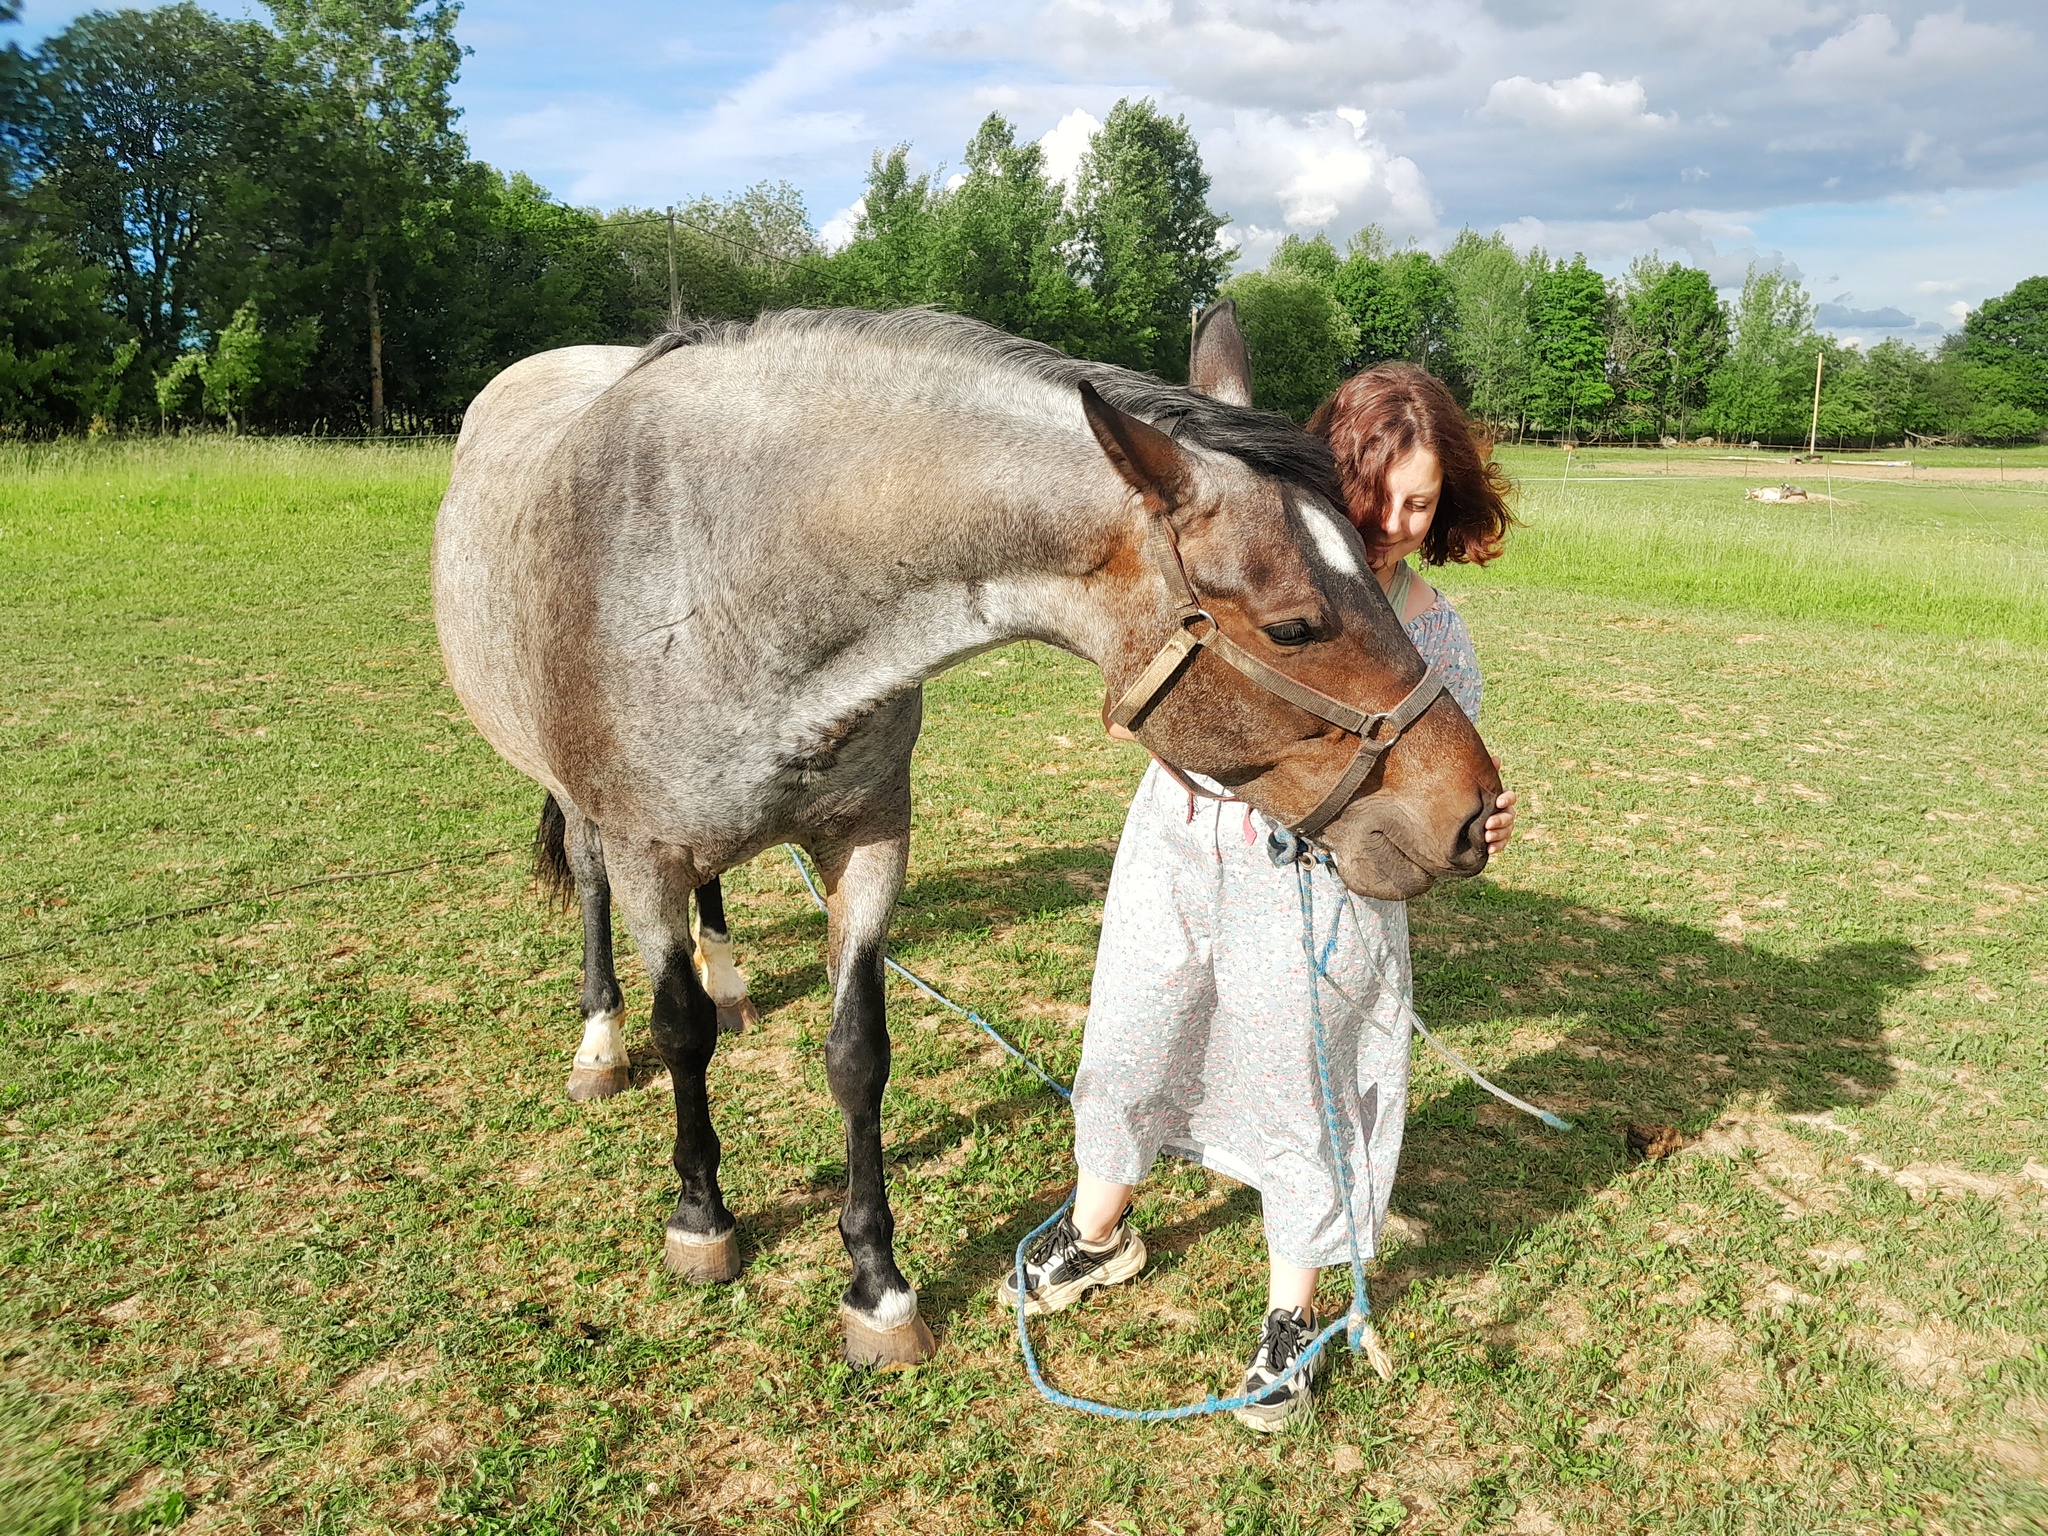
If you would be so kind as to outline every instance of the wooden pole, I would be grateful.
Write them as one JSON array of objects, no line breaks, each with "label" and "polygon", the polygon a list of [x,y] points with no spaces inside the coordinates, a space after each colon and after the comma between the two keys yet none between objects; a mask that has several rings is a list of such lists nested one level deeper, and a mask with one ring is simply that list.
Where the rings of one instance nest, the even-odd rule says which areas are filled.
[{"label": "wooden pole", "polygon": [[675,211],[672,206],[667,212],[667,253],[669,294],[668,329],[673,332],[681,330],[681,314],[679,304],[675,245],[676,235],[676,218]]},{"label": "wooden pole", "polygon": [[1825,354],[1823,350],[1817,351],[1815,384],[1809,442],[1809,459],[1816,455],[1818,406],[1820,402],[1822,373]]}]

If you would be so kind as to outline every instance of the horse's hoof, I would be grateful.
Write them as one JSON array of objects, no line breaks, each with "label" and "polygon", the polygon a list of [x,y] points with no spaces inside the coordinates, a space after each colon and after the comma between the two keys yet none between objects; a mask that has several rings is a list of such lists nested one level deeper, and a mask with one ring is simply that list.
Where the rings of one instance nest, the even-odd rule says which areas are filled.
[{"label": "horse's hoof", "polygon": [[717,1030],[723,1034],[737,1034],[759,1026],[759,1015],[750,997],[743,997],[734,1005],[717,1005]]},{"label": "horse's hoof", "polygon": [[573,1068],[568,1080],[567,1096],[573,1103],[609,1098],[625,1091],[631,1084],[630,1068],[626,1065],[610,1066],[577,1066]]},{"label": "horse's hoof", "polygon": [[931,1358],[937,1349],[934,1337],[920,1316],[914,1312],[908,1322],[890,1329],[878,1329],[847,1306],[840,1309],[847,1362],[854,1367],[887,1370],[900,1370],[919,1365]]},{"label": "horse's hoof", "polygon": [[721,1283],[736,1279],[743,1269],[735,1226],[719,1236],[707,1238],[670,1226],[665,1229],[664,1263],[668,1269],[682,1279],[699,1283]]}]

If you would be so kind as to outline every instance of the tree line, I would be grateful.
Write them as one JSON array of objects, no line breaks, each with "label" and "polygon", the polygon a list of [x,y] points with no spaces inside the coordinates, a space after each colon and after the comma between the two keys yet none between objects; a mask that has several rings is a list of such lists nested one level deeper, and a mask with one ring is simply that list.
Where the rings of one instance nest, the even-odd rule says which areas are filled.
[{"label": "tree line", "polygon": [[1440,258],[1416,249],[1390,252],[1378,230],[1367,228],[1340,255],[1325,236],[1286,238],[1263,271],[1240,274],[1223,286],[1237,301],[1262,378],[1263,404],[1301,415],[1351,372],[1390,357],[1415,361],[1448,380],[1498,435],[1687,440],[1699,434],[1737,441],[1803,443],[1813,431],[1823,443],[1856,447],[1931,438],[1993,442],[2037,441],[2048,426],[2048,278],[2030,278],[1979,308],[1932,355],[1895,339],[1865,350],[1816,331],[1814,304],[1798,282],[1778,271],[1752,268],[1733,303],[1723,303],[1706,272],[1649,255],[1637,259],[1619,281],[1607,280],[1578,256],[1520,255],[1500,236],[1463,231]]},{"label": "tree line", "polygon": [[268,0],[269,23],[222,19],[190,3],[88,14],[32,51],[0,51],[0,428],[17,434],[198,425],[341,434],[449,430],[486,380],[517,357],[574,342],[639,342],[682,317],[742,318],[785,304],[940,305],[1083,355],[1183,377],[1191,310],[1223,293],[1236,299],[1255,354],[1259,403],[1301,417],[1346,374],[1388,358],[1410,359],[1441,375],[1498,434],[1803,440],[1819,357],[1823,440],[1895,442],[1912,433],[2002,441],[2038,438],[2048,423],[2048,278],[2031,279],[1979,310],[1933,355],[1893,341],[1863,352],[1817,334],[1807,294],[1780,273],[1756,271],[1729,305],[1702,271],[1645,256],[1615,283],[1587,266],[1465,230],[1440,257],[1364,230],[1340,253],[1325,236],[1287,238],[1263,269],[1236,274],[1194,135],[1144,100],[1119,102],[1066,185],[1000,114],[983,121],[956,169],[917,173],[906,145],[876,153],[850,241],[825,250],[795,189],[777,183],[661,209],[579,210],[470,156],[449,97],[461,64],[456,0]]}]

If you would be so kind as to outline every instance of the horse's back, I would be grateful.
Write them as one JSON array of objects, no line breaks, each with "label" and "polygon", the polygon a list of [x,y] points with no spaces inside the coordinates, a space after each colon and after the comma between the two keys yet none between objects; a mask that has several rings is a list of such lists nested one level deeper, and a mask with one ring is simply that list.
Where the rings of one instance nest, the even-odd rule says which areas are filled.
[{"label": "horse's back", "polygon": [[544,490],[548,456],[588,407],[630,370],[639,353],[631,347],[577,346],[524,358],[495,377],[467,410],[436,526],[432,564],[436,621],[449,680],[481,733],[513,764],[560,794],[534,735],[535,714],[519,669],[508,664],[514,648],[516,583],[507,567],[520,556],[513,528]]}]

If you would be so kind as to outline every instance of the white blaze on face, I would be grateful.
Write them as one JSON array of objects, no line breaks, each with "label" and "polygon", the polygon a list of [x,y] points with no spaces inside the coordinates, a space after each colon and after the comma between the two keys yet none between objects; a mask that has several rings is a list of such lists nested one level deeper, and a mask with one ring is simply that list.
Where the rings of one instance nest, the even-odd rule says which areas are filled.
[{"label": "white blaze on face", "polygon": [[1364,569],[1354,531],[1337,513],[1321,503],[1297,503],[1308,532],[1319,556],[1328,567],[1340,574],[1355,577],[1363,576]]}]

